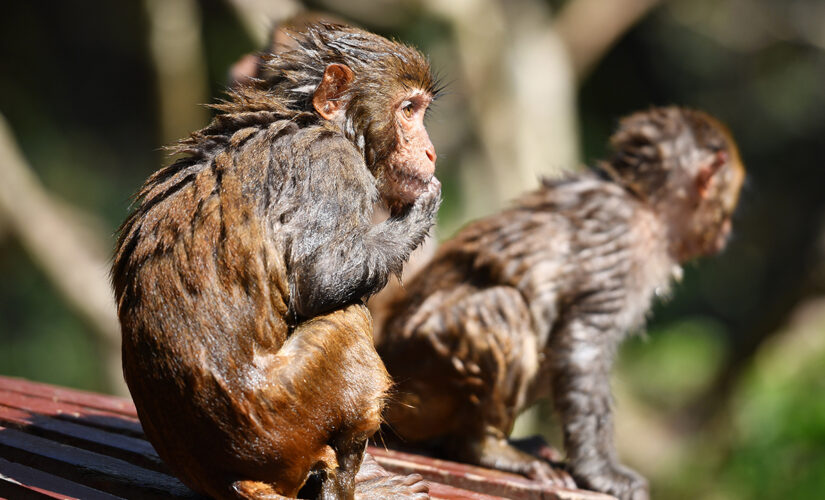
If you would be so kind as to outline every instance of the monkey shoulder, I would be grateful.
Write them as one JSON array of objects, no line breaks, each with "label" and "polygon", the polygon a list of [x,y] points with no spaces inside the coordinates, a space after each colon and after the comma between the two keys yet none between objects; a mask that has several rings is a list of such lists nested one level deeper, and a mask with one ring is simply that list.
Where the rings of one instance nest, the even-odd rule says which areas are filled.
[{"label": "monkey shoulder", "polygon": [[332,130],[328,127],[318,127],[305,131],[310,139],[311,146],[308,152],[313,165],[313,170],[323,176],[322,182],[331,184],[340,191],[337,193],[346,193],[349,198],[358,193],[368,194],[377,196],[375,181],[366,164],[363,155],[350,140],[336,130]]},{"label": "monkey shoulder", "polygon": [[313,200],[317,203],[328,201],[344,196],[351,200],[359,195],[366,198],[377,196],[375,182],[366,165],[362,153],[345,137],[335,128],[326,124],[317,124],[301,127],[275,122],[266,131],[267,139],[271,144],[275,163],[270,167],[280,170],[286,177],[282,181],[307,191],[303,194],[324,198]]}]

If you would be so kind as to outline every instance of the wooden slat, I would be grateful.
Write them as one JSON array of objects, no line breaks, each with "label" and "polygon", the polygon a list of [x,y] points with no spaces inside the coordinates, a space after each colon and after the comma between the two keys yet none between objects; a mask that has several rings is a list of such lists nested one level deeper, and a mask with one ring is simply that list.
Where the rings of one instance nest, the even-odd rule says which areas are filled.
[{"label": "wooden slat", "polygon": [[506,498],[498,496],[494,496],[473,491],[462,489],[447,485],[428,481],[431,499],[436,500],[507,500]]},{"label": "wooden slat", "polygon": [[129,436],[105,431],[95,427],[91,427],[6,406],[0,404],[0,424],[66,444],[122,459],[143,467],[159,471],[166,472],[166,468],[152,446],[147,441]]},{"label": "wooden slat", "polygon": [[55,401],[65,401],[77,406],[83,406],[137,418],[137,414],[133,402],[129,399],[103,395],[87,391],[59,387],[43,383],[35,382],[13,377],[0,376],[0,384],[5,390],[17,392],[32,396],[36,396]]},{"label": "wooden slat", "polygon": [[126,416],[108,411],[89,408],[73,404],[66,401],[57,401],[36,396],[32,396],[17,392],[5,390],[5,386],[0,386],[0,402],[5,406],[19,409],[34,413],[63,419],[84,425],[94,426],[102,429],[131,435],[137,437],[143,437],[143,431],[137,418]]},{"label": "wooden slat", "polygon": [[75,481],[89,487],[109,492],[116,495],[146,498],[197,498],[192,492],[176,479],[168,475],[140,467],[119,459],[52,441],[16,430],[0,426],[0,454],[9,460],[68,479]]},{"label": "wooden slat", "polygon": [[54,475],[0,458],[0,495],[15,499],[32,498],[55,498],[71,500],[77,499],[82,500],[116,500],[120,498],[104,492],[87,487]]},{"label": "wooden slat", "polygon": [[556,486],[549,486],[516,474],[406,453],[369,446],[368,451],[383,468],[401,474],[418,473],[428,480],[456,487],[514,499],[533,500],[545,499],[574,500],[610,500],[611,496],[593,492]]}]

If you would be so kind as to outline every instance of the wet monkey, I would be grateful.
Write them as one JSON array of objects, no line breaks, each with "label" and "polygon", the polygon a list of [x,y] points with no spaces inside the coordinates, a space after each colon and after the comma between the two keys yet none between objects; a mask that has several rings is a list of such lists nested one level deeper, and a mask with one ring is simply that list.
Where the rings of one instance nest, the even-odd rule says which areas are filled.
[{"label": "wet monkey", "polygon": [[[211,123],[177,145],[183,158],[151,175],[138,194],[135,208],[120,229],[112,273],[123,337],[123,371],[147,436],[172,471],[193,489],[216,498],[275,498],[300,496],[318,498],[426,498],[428,489],[419,476],[391,477],[363,459],[366,441],[378,428],[390,379],[372,344],[372,320],[363,302],[397,273],[431,227],[440,202],[440,182],[433,176],[436,156],[422,119],[437,90],[426,59],[415,49],[355,28],[321,23],[293,33],[294,46],[262,57],[265,74],[235,83]],[[379,223],[371,222],[372,209],[379,200],[389,208],[390,217]]]},{"label": "wet monkey", "polygon": [[519,413],[543,396],[550,396],[561,421],[569,469],[579,485],[625,498],[648,498],[646,479],[619,463],[613,442],[610,378],[616,348],[629,332],[640,329],[655,297],[665,293],[683,262],[720,251],[726,243],[744,172],[735,143],[725,126],[704,112],[668,106],[634,114],[622,120],[611,140],[613,155],[588,172],[545,181],[539,189],[523,196],[510,209],[468,225],[438,249],[432,261],[399,292],[384,315],[387,319],[380,327],[378,350],[398,386],[388,409],[386,439],[397,433],[403,444],[428,448],[444,456],[546,479],[553,478],[549,463],[515,449],[506,440]]}]

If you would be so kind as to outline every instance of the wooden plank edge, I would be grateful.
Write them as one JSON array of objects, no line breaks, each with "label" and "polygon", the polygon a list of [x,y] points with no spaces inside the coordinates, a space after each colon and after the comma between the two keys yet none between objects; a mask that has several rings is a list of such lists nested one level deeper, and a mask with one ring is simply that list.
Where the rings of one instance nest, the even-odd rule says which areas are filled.
[{"label": "wooden plank edge", "polygon": [[[14,484],[21,488],[35,492],[50,498],[56,498],[70,500],[116,500],[120,498],[75,482],[20,464],[12,462],[0,457],[0,478],[5,482]],[[7,483],[6,488],[15,491],[14,487]],[[17,490],[18,495],[25,492]]]},{"label": "wooden plank edge", "polygon": [[143,438],[143,430],[137,418],[115,413],[105,410],[94,409],[76,405],[68,402],[46,399],[14,391],[9,391],[0,386],[0,405],[30,412],[36,414],[63,419],[75,423],[90,426],[139,438]]},{"label": "wooden plank edge", "polygon": [[196,498],[195,494],[178,480],[172,476],[138,466],[120,459],[60,443],[13,429],[0,426],[0,448],[6,459],[78,482],[95,489],[104,489],[110,493],[118,495],[134,495],[141,498]]},{"label": "wooden plank edge", "polygon": [[7,390],[35,396],[56,401],[63,401],[90,408],[104,410],[136,418],[137,414],[135,407],[131,399],[102,394],[76,389],[63,388],[44,383],[0,375],[0,387]]},{"label": "wooden plank edge", "polygon": [[0,403],[0,425],[11,428],[49,440],[113,457],[118,458],[142,467],[160,472],[168,473],[168,470],[151,445],[146,440],[110,432],[94,427],[78,424],[74,422],[8,407]]},{"label": "wooden plank edge", "polygon": [[609,500],[615,497],[596,492],[568,488],[561,486],[548,486],[515,474],[437,459],[377,448],[369,446],[368,451],[380,465],[390,471],[401,474],[419,473],[427,480],[463,489],[509,498],[522,500],[556,499],[561,500]]}]

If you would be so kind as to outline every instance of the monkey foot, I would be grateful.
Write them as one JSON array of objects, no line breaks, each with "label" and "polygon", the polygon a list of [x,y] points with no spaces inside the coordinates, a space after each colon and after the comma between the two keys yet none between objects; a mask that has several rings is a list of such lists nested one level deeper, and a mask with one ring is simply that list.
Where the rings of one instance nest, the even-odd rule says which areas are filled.
[{"label": "monkey foot", "polygon": [[278,494],[270,484],[251,480],[242,480],[232,484],[232,490],[233,496],[240,499],[257,500],[287,500],[287,497]]},{"label": "monkey foot", "polygon": [[355,492],[355,496],[356,500],[381,500],[385,499],[414,500],[422,500],[429,499],[429,488],[427,484],[420,475],[415,474],[405,476],[393,475],[377,477],[362,481],[356,483]]},{"label": "monkey foot", "polygon": [[572,472],[580,485],[586,488],[614,495],[621,500],[649,500],[649,492],[647,480],[639,474],[631,469],[617,464],[612,464],[605,467],[601,467],[594,472],[589,472],[587,466],[580,466],[576,469],[588,471],[583,473]]},{"label": "monkey foot", "polygon": [[521,442],[517,441],[513,444],[497,434],[485,436],[481,451],[481,455],[478,461],[480,465],[505,471],[521,474],[531,479],[550,485],[571,488],[576,488],[576,484],[573,479],[556,460],[559,456],[539,438],[540,442],[533,440]]},{"label": "monkey foot", "polygon": [[355,479],[356,484],[378,478],[393,476],[392,474],[381,466],[369,453],[365,453],[361,463],[361,465]]},{"label": "monkey foot", "polygon": [[429,498],[429,489],[427,484],[420,475],[416,474],[405,476],[396,475],[381,467],[370,454],[365,454],[355,480],[355,498],[359,500],[375,500],[387,498],[398,498],[404,500],[421,500]]}]

